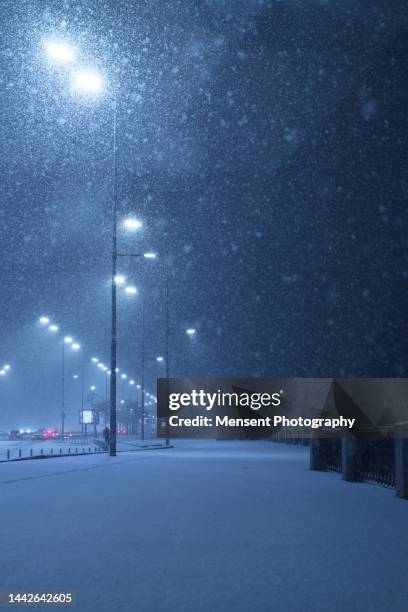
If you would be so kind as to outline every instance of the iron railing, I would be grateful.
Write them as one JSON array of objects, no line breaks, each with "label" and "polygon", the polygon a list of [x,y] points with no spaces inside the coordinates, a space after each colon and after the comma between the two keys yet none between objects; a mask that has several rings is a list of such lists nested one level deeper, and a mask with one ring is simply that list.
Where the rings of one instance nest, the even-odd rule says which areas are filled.
[{"label": "iron railing", "polygon": [[375,438],[365,437],[358,440],[358,451],[356,461],[356,476],[358,480],[378,483],[384,486],[391,487],[395,487],[395,443],[393,437]]},{"label": "iron railing", "polygon": [[322,471],[329,471],[340,472],[342,471],[341,448],[341,438],[332,438],[326,437],[320,439],[320,463]]}]

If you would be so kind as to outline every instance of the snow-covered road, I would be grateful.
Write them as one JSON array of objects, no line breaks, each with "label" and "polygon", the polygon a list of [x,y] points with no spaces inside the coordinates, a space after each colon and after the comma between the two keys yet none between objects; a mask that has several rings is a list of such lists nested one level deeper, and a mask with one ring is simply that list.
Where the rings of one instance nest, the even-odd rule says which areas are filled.
[{"label": "snow-covered road", "polygon": [[408,584],[405,571],[408,554],[408,503],[394,497],[394,492],[374,485],[344,483],[337,474],[309,472],[307,449],[266,442],[179,441],[174,449],[119,454],[117,458],[101,455],[0,464],[1,590],[74,591],[77,597],[76,609],[82,612],[105,611],[244,612],[341,611],[400,612],[408,610]]}]

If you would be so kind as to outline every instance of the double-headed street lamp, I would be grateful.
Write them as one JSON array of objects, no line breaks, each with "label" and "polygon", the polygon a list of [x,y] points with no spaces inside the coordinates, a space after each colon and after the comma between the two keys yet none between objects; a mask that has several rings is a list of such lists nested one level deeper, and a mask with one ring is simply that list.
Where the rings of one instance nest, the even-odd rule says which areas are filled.
[{"label": "double-headed street lamp", "polygon": [[11,367],[8,363],[7,363],[3,365],[0,370],[0,376],[2,377],[6,376],[6,374],[10,371]]},{"label": "double-headed street lamp", "polygon": [[[111,289],[111,353],[110,402],[110,437],[109,452],[111,456],[116,456],[116,381],[117,345],[117,301],[116,290],[117,258],[117,135],[117,93],[115,87],[113,93],[113,106],[112,129],[113,144],[112,167],[112,262]],[[44,46],[47,57],[51,64],[57,64],[67,69],[71,85],[71,91],[94,99],[104,91],[104,79],[96,70],[82,67],[77,65],[78,50],[67,41],[51,39],[44,42]]]},{"label": "double-headed street lamp", "polygon": [[[117,265],[118,257],[122,256],[117,250],[118,230],[117,177],[117,106],[118,98],[117,89],[114,85],[111,97],[113,101],[112,132],[113,147],[112,162],[112,263],[111,286],[111,348],[110,369],[111,373],[110,380],[110,437],[109,452],[110,456],[116,456],[116,441],[117,417],[116,413],[117,383],[116,369],[117,365],[117,286],[118,282]],[[98,71],[80,66],[77,64],[78,50],[66,40],[48,39],[44,44],[45,51],[49,62],[53,65],[57,64],[67,70],[70,79],[71,91],[93,99],[102,94],[104,89],[104,80]],[[132,231],[141,229],[142,223],[137,219],[130,217],[123,221],[124,229]],[[125,294],[132,295],[137,294],[137,289],[131,285],[125,288]],[[155,258],[155,253],[145,253],[138,255],[130,255],[148,259]]]},{"label": "double-headed street lamp", "polygon": [[[62,342],[62,365],[61,388],[62,403],[61,404],[61,436],[63,440],[66,414],[65,409],[65,352],[67,345],[75,352],[80,350],[81,346],[78,342],[75,341],[73,337],[68,335],[63,337]],[[51,323],[49,317],[43,316],[38,320],[42,326],[47,328],[50,333],[55,334],[59,333],[59,326],[54,323]]]}]

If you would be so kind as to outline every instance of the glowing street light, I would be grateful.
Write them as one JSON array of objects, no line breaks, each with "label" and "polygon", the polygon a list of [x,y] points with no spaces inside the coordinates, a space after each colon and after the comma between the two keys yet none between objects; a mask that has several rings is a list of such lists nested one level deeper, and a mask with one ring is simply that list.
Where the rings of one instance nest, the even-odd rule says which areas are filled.
[{"label": "glowing street light", "polygon": [[126,277],[124,275],[120,274],[116,274],[114,278],[116,286],[117,285],[124,285],[126,281]]},{"label": "glowing street light", "polygon": [[102,93],[104,81],[101,75],[97,71],[90,69],[85,69],[85,68],[77,71],[72,74],[72,83],[71,81],[72,90],[77,93],[88,96],[96,96]]},{"label": "glowing street light", "polygon": [[129,385],[134,386],[135,385],[135,381],[134,380],[130,380],[129,383]]},{"label": "glowing street light", "polygon": [[96,386],[94,385],[93,384],[90,388],[91,391],[95,391],[96,390]]},{"label": "glowing street light", "polygon": [[59,40],[47,40],[44,45],[45,47],[45,51],[49,60],[56,63],[66,64],[72,62],[75,56],[75,50],[70,44],[65,41]]},{"label": "glowing street light", "polygon": [[51,324],[48,329],[49,329],[50,332],[55,333],[59,331],[59,326],[55,324]]},{"label": "glowing street light", "polygon": [[127,375],[123,373],[121,376],[122,379],[127,379]]},{"label": "glowing street light", "polygon": [[164,357],[162,356],[158,356],[157,358],[156,356],[156,361],[158,362],[162,362],[164,361]]},{"label": "glowing street light", "polygon": [[95,357],[92,357],[92,362],[96,364],[99,362],[99,359]]},{"label": "glowing street light", "polygon": [[50,321],[49,317],[45,316],[41,316],[39,320],[40,324],[46,326],[44,325],[48,325],[50,322]]},{"label": "glowing street light", "polygon": [[6,372],[10,370],[11,366],[9,364],[5,364],[3,367],[3,370],[7,371]]},{"label": "glowing street light", "polygon": [[192,336],[196,334],[196,329],[192,328],[188,328],[186,331],[186,334],[190,336]]},{"label": "glowing street light", "polygon": [[152,252],[147,252],[143,254],[143,257],[147,259],[155,259],[157,258],[157,254]]},{"label": "glowing street light", "polygon": [[3,368],[1,371],[0,369],[0,374],[1,376],[5,376],[6,374],[6,372]]},{"label": "glowing street light", "polygon": [[80,343],[74,342],[71,346],[74,351],[75,349],[75,351],[80,349],[81,347]]},{"label": "glowing street light", "polygon": [[134,217],[126,217],[128,218],[124,219],[123,224],[124,228],[129,231],[137,231],[141,229],[143,225],[142,226],[142,222],[138,219]]},{"label": "glowing street light", "polygon": [[64,338],[64,342],[67,344],[72,344],[73,342],[73,338],[69,336],[65,336]]},{"label": "glowing street light", "polygon": [[136,295],[138,292],[137,288],[134,286],[126,286],[125,289],[125,293],[128,295]]}]

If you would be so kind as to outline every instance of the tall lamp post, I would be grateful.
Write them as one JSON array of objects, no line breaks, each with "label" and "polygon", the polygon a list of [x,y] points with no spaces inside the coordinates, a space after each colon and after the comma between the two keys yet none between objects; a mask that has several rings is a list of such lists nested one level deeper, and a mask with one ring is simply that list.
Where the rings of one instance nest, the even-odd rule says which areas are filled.
[{"label": "tall lamp post", "polygon": [[[145,421],[145,403],[144,392],[145,370],[145,306],[144,289],[145,285],[144,280],[144,271],[143,269],[142,278],[142,332],[141,351],[142,355],[141,376],[141,384],[142,388],[141,399],[141,439],[144,440],[145,434],[144,419]],[[157,256],[154,252],[134,253],[120,253],[116,252],[116,258],[120,257],[139,258],[150,260],[155,260]],[[140,221],[130,216],[129,218],[125,219],[123,223],[128,230],[134,231],[141,228],[141,224]]]},{"label": "tall lamp post", "polygon": [[117,293],[116,289],[117,259],[118,255],[117,250],[117,153],[116,149],[117,139],[117,98],[115,92],[113,107],[113,200],[112,246],[112,267],[111,290],[111,352],[110,369],[111,373],[110,382],[110,421],[109,456],[116,456],[117,419],[116,406],[116,401],[117,381],[116,377],[117,357]]},{"label": "tall lamp post", "polygon": [[[169,272],[167,262],[165,264],[165,291],[166,299],[165,297],[166,307],[166,337],[165,341],[166,359],[166,397],[169,398],[169,381],[170,373],[169,352],[170,330],[170,323],[169,300]],[[170,442],[169,427],[169,420],[167,417],[166,422],[166,446],[169,446]]]},{"label": "tall lamp post", "polygon": [[[117,319],[116,286],[115,282],[117,263],[117,148],[116,144],[117,134],[117,92],[114,86],[113,101],[113,140],[112,177],[112,261],[111,308],[111,361],[110,402],[110,436],[109,453],[111,457],[116,455],[116,372],[117,350]],[[78,66],[77,62],[78,50],[68,42],[63,40],[49,39],[44,42],[44,50],[50,64],[62,66],[67,69],[70,78],[72,91],[94,99],[102,92],[104,83],[102,78],[97,71]]]}]

